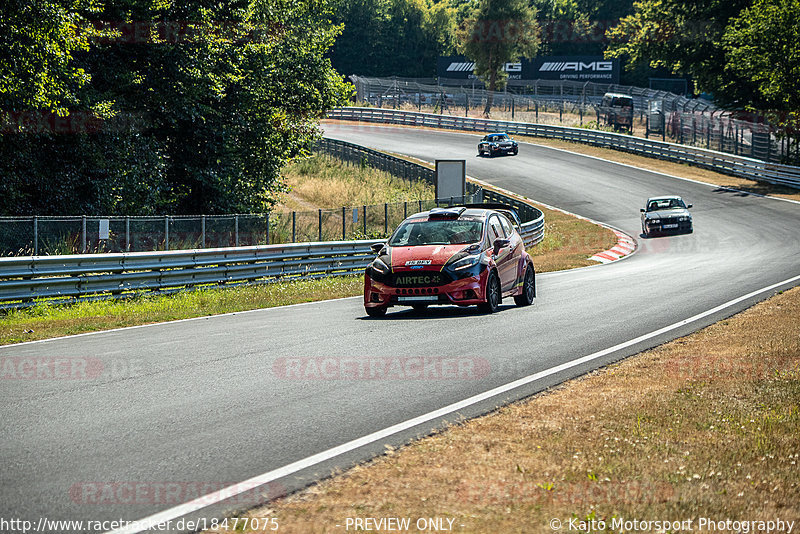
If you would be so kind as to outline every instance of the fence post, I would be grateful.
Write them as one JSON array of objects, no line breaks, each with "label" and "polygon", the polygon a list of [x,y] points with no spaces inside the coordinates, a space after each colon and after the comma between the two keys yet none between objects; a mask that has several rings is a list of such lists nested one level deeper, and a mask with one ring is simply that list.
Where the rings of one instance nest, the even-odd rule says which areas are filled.
[{"label": "fence post", "polygon": [[165,217],[165,251],[169,251],[169,217],[167,214]]},{"label": "fence post", "polygon": [[322,210],[318,208],[318,241],[322,241]]},{"label": "fence post", "polygon": [[342,210],[342,240],[346,240],[346,209],[343,205]]},{"label": "fence post", "polygon": [[202,214],[201,219],[201,248],[206,248],[206,216]]},{"label": "fence post", "polygon": [[367,234],[367,206],[363,204],[363,222],[362,220],[363,226],[363,230],[364,238],[366,238]]},{"label": "fence post", "polygon": [[82,216],[81,244],[82,243],[81,253],[85,253],[87,248],[87,239],[86,220],[86,216]]},{"label": "fence post", "polygon": [[270,224],[270,216],[269,212],[267,212],[266,217],[266,244],[269,245],[270,243],[270,230],[269,232]]},{"label": "fence post", "polygon": [[384,203],[384,234],[388,234],[388,203]]},{"label": "fence post", "polygon": [[235,246],[238,247],[239,245],[239,220],[238,215],[234,215],[234,222]]},{"label": "fence post", "polygon": [[33,255],[38,257],[38,216],[34,216],[33,221]]},{"label": "fence post", "polygon": [[294,210],[292,213],[292,243],[296,242],[296,213]]},{"label": "fence post", "polygon": [[404,201],[404,221],[407,217],[407,201]]},{"label": "fence post", "polygon": [[422,209],[422,200],[420,200],[422,199],[418,200],[419,210],[421,213]]}]

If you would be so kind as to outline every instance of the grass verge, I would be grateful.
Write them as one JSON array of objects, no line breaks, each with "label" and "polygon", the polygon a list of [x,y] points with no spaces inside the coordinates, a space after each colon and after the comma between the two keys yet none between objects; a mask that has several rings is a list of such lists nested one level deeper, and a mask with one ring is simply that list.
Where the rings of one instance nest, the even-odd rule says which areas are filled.
[{"label": "grass verge", "polygon": [[433,185],[420,181],[411,182],[397,178],[388,173],[366,166],[353,165],[349,166],[335,159],[320,155],[316,155],[287,165],[282,174],[291,191],[281,197],[279,209],[286,211],[299,211],[346,206],[358,206],[407,201],[426,200],[434,198],[435,194]]},{"label": "grass verge", "polygon": [[[800,522],[800,337],[796,320],[800,313],[800,288],[794,288],[724,321],[531,398],[448,429],[383,456],[306,490],[247,513],[253,517],[277,517],[281,532],[323,533],[341,531],[348,518],[410,518],[412,527],[419,518],[447,518],[456,532],[554,532],[553,524],[565,531],[640,530],[658,532],[685,530],[716,532],[706,521],[791,521]],[[681,521],[680,526],[649,523],[648,528],[620,525],[619,521]],[[720,530],[746,532],[756,529],[740,526]]]},{"label": "grass verge", "polygon": [[351,296],[363,293],[363,278],[356,276],[341,277],[223,288],[210,288],[164,295],[147,294],[128,300],[109,300],[79,303],[69,306],[60,306],[44,303],[28,309],[10,311],[0,319],[0,345],[58,337],[75,334],[204,316]]}]

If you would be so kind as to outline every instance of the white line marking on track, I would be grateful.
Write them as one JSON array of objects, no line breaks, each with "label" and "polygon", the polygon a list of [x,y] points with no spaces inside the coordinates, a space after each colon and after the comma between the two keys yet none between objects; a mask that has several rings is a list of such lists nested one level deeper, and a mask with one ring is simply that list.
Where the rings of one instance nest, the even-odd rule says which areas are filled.
[{"label": "white line marking on track", "polygon": [[293,474],[361,447],[450,414],[462,409],[558,373],[592,361],[700,320],[758,295],[800,280],[800,275],[752,292],[678,322],[611,347],[577,359],[528,376],[419,416],[394,425],[249,479],[237,484],[137,521],[130,526],[111,531],[111,534],[136,534],[178,518],[262,485]]}]

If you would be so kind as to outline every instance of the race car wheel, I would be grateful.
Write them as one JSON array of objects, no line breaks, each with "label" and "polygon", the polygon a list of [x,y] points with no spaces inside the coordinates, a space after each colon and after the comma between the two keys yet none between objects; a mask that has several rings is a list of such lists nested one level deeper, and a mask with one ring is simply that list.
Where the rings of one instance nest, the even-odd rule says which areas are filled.
[{"label": "race car wheel", "polygon": [[532,267],[527,265],[525,272],[522,293],[514,298],[516,305],[521,306],[526,306],[532,304],[535,299],[535,276]]},{"label": "race car wheel", "polygon": [[366,307],[365,309],[368,316],[373,317],[382,317],[386,314],[387,308],[385,307]]},{"label": "race car wheel", "polygon": [[500,283],[496,273],[492,271],[489,276],[486,285],[486,301],[478,305],[479,310],[484,313],[492,313],[496,312],[502,300]]},{"label": "race car wheel", "polygon": [[518,148],[514,148],[513,153],[513,155],[517,155],[518,153]]}]

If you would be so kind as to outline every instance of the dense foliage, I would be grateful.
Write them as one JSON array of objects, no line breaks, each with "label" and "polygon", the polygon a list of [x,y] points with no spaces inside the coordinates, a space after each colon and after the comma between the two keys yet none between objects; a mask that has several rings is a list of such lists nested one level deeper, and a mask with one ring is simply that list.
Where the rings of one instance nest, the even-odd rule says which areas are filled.
[{"label": "dense foliage", "polygon": [[280,189],[279,172],[286,161],[303,152],[317,135],[316,121],[327,109],[345,102],[350,92],[325,56],[340,29],[330,21],[331,12],[326,0],[238,0],[215,4],[199,1],[108,0],[103,4],[68,0],[14,0],[3,9],[0,48],[1,95],[3,119],[0,146],[0,214],[86,213],[91,214],[208,213],[264,211],[270,207],[274,191]]},{"label": "dense foliage", "polygon": [[627,73],[622,82],[645,84],[651,69],[692,79],[695,92],[710,92],[719,104],[735,109],[768,110],[766,121],[781,123],[784,132],[796,138],[800,110],[800,0],[296,0],[234,0],[216,3],[194,0],[4,0],[0,14],[0,214],[160,214],[267,211],[281,186],[280,171],[286,162],[304,151],[317,134],[316,121],[326,109],[344,103],[351,96],[339,73],[381,76],[432,77],[438,55],[463,53],[477,62],[476,72],[493,88],[503,87],[502,63],[536,55],[604,54],[624,59]]}]

